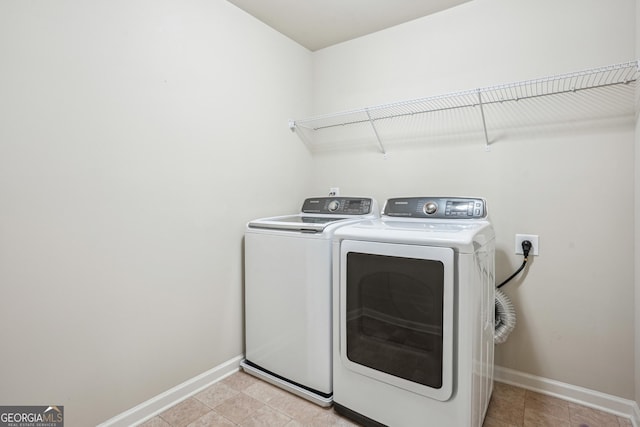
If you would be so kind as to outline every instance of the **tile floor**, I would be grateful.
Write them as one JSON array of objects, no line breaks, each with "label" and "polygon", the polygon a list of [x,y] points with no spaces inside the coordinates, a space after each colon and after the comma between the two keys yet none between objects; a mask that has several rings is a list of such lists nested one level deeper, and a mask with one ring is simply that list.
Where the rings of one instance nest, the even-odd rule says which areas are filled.
[{"label": "tile floor", "polygon": [[[283,426],[289,427],[308,426],[355,426],[359,425],[336,414],[333,410],[320,407],[240,371],[211,386],[199,393],[181,402],[159,415],[140,425],[141,427],[261,426],[272,427]],[[630,420],[544,395],[501,383],[496,382],[491,401],[483,427],[541,426],[556,427],[632,427]]]}]

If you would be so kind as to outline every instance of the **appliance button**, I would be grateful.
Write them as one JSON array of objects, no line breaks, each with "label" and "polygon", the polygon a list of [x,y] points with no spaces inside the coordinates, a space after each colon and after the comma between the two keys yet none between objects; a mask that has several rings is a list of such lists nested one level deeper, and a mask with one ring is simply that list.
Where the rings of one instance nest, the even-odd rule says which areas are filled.
[{"label": "appliance button", "polygon": [[425,214],[431,215],[435,213],[437,210],[437,204],[433,202],[428,202],[423,206],[423,210]]}]

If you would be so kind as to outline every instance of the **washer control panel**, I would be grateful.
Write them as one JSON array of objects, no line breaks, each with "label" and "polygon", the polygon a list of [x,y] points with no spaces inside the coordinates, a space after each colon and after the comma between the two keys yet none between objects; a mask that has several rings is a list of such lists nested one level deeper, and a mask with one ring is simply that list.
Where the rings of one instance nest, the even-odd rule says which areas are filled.
[{"label": "washer control panel", "polygon": [[371,198],[343,197],[320,197],[316,198],[309,198],[304,201],[301,212],[309,214],[328,214],[351,215],[364,215],[372,213],[373,202]]},{"label": "washer control panel", "polygon": [[386,201],[382,214],[387,216],[396,217],[425,218],[452,219],[481,219],[487,216],[486,202],[483,198],[439,197],[410,197],[408,198],[393,198]]}]

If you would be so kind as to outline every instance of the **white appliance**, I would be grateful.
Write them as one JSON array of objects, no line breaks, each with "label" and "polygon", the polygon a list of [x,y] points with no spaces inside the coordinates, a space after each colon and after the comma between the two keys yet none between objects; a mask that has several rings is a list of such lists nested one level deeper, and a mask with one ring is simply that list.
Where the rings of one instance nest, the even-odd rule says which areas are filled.
[{"label": "white appliance", "polygon": [[246,372],[261,378],[322,406],[330,406],[332,401],[332,290],[332,236],[337,227],[360,220],[380,217],[377,202],[371,198],[351,197],[320,197],[306,199],[299,214],[259,219],[249,222],[245,232],[245,334],[246,358],[240,365]]},{"label": "white appliance", "polygon": [[334,238],[333,320],[334,334],[333,357],[334,381],[334,407],[336,411],[365,425],[457,427],[481,427],[493,388],[494,334],[494,231],[486,216],[486,202],[479,198],[420,197],[388,199],[380,218],[342,227],[336,231]]}]

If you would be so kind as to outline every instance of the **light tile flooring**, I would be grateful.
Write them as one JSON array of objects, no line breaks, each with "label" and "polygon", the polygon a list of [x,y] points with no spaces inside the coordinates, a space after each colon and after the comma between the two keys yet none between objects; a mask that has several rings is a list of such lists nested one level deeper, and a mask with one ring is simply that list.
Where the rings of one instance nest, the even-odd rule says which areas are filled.
[{"label": "light tile flooring", "polygon": [[[230,376],[187,399],[141,425],[140,427],[260,426],[272,427],[283,426],[290,427],[307,426],[358,426],[351,421],[336,414],[333,410],[320,407],[240,371]],[[556,427],[632,427],[631,422],[627,419],[519,388],[496,382],[491,401],[483,427],[541,426]],[[434,426],[438,427],[455,427],[453,426]]]}]

